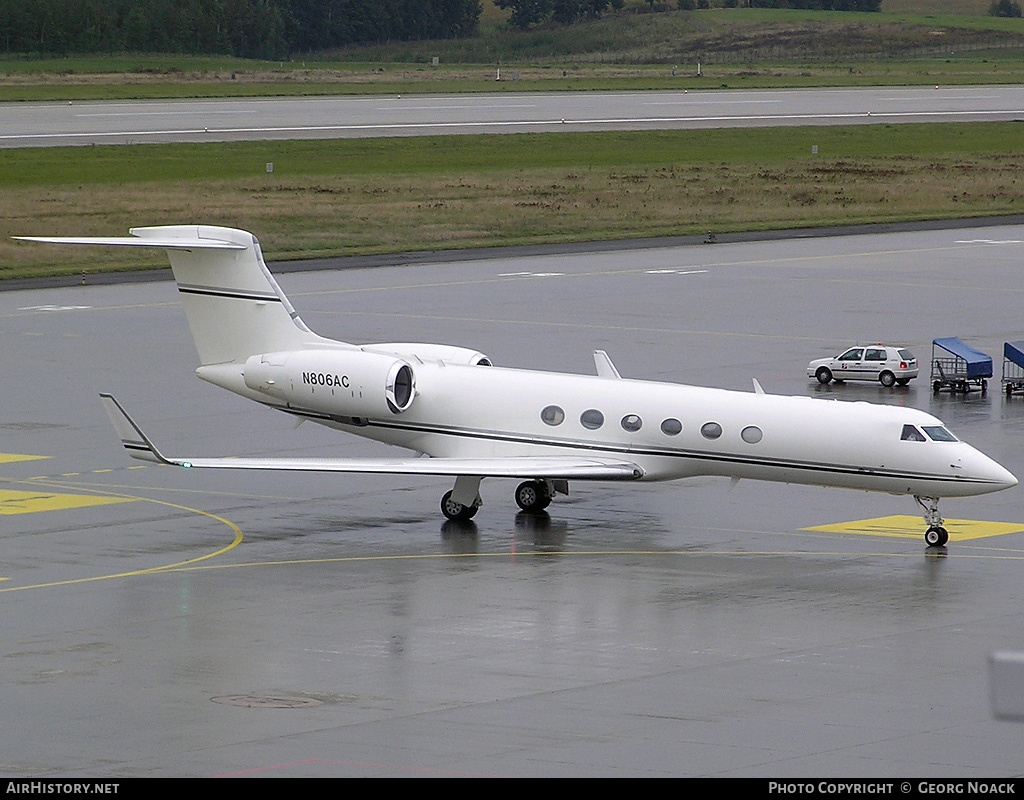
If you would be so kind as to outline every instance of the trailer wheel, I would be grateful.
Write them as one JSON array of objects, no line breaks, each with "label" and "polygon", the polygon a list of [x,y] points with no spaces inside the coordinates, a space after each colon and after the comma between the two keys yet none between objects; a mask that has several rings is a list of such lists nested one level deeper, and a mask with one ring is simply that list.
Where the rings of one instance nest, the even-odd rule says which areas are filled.
[{"label": "trailer wheel", "polygon": [[937,380],[933,382],[932,386],[934,394],[938,394],[940,390],[942,385],[940,381]]}]

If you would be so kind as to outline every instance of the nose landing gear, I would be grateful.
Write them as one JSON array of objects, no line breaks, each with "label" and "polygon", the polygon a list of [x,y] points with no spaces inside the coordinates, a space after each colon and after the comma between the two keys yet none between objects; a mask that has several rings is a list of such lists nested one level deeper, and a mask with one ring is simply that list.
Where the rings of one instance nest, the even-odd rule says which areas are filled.
[{"label": "nose landing gear", "polygon": [[924,520],[929,527],[924,534],[925,543],[931,547],[944,547],[948,541],[948,531],[943,527],[944,521],[938,510],[939,497],[915,496],[915,501],[921,509]]}]

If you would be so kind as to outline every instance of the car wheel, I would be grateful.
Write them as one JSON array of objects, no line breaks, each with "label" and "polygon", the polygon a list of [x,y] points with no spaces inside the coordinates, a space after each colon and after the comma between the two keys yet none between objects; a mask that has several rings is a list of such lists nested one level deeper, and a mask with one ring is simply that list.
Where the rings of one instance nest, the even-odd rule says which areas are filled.
[{"label": "car wheel", "polygon": [[895,384],[896,380],[895,376],[891,371],[885,370],[879,375],[879,379],[882,385],[886,387],[891,387]]},{"label": "car wheel", "polygon": [[819,383],[824,385],[830,383],[833,377],[831,370],[826,367],[820,367],[814,375]]},{"label": "car wheel", "polygon": [[896,383],[900,386],[905,386],[909,384],[910,380],[910,378],[897,378]]}]

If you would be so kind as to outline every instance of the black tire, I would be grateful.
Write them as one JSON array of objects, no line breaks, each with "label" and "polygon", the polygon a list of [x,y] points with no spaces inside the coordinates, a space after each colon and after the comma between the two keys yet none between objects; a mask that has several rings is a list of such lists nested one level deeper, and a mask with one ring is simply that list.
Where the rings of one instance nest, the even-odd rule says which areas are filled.
[{"label": "black tire", "polygon": [[880,373],[879,380],[882,385],[887,388],[892,387],[896,382],[896,377],[891,371],[885,370]]},{"label": "black tire", "polygon": [[941,547],[946,545],[948,541],[948,533],[946,529],[940,526],[931,526],[926,532],[924,538],[927,545],[931,547]]},{"label": "black tire", "polygon": [[933,393],[938,394],[940,391],[942,386],[941,381],[935,380],[932,385]]},{"label": "black tire", "polygon": [[909,378],[897,378],[896,383],[900,386],[904,386],[908,385],[911,379]]},{"label": "black tire", "polygon": [[524,482],[518,486],[515,492],[515,501],[522,510],[529,513],[536,513],[544,510],[550,505],[551,499],[546,482],[533,480]]},{"label": "black tire", "polygon": [[826,367],[821,367],[816,370],[815,377],[820,384],[826,385],[832,381],[833,377],[831,370]]},{"label": "black tire", "polygon": [[471,519],[478,512],[478,506],[466,506],[456,502],[451,499],[452,491],[450,490],[442,497],[440,505],[443,515],[447,518],[454,521],[465,521]]}]

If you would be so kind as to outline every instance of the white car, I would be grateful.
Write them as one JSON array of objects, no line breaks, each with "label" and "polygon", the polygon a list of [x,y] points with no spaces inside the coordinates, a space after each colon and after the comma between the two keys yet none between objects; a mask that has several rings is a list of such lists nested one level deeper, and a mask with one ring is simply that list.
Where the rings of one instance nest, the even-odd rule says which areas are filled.
[{"label": "white car", "polygon": [[890,387],[896,384],[903,386],[908,384],[910,380],[918,376],[918,361],[909,349],[881,344],[866,346],[855,346],[834,357],[819,359],[810,362],[807,369],[808,378],[816,378],[819,383],[827,384],[834,380],[838,383],[848,380],[862,380],[879,381],[883,386]]}]

